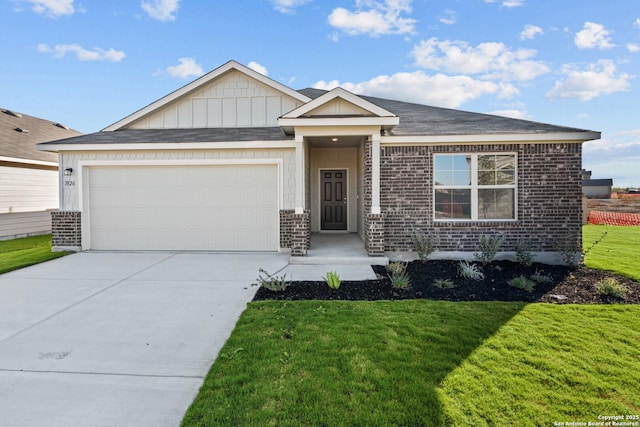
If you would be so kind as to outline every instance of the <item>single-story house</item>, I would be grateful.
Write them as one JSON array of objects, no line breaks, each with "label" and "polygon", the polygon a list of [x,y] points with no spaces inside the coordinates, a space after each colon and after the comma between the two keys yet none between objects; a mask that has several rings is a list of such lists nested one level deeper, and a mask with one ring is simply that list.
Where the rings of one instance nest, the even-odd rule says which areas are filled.
[{"label": "single-story house", "polygon": [[601,137],[599,132],[366,96],[359,96],[339,87],[329,91],[314,89],[294,90],[232,60],[218,68],[96,133],[39,145],[41,150],[59,152],[63,181],[60,211],[53,213],[54,245],[57,249],[104,250],[290,251],[293,256],[305,256],[310,244],[310,233],[358,233],[369,256],[400,256],[412,251],[411,230],[417,228],[430,232],[438,241],[436,256],[477,252],[480,237],[500,233],[504,238],[503,251],[513,251],[518,239],[531,239],[534,252],[552,252],[557,240],[581,236],[581,142]]},{"label": "single-story house", "polygon": [[609,178],[605,179],[591,179],[592,171],[588,171],[583,169],[581,170],[583,192],[586,198],[593,199],[607,199],[611,198],[613,183],[613,179]]},{"label": "single-story house", "polygon": [[47,210],[58,209],[59,198],[58,154],[36,150],[36,145],[42,142],[76,136],[81,134],[61,124],[35,117],[0,107],[0,241],[17,237],[51,232],[51,214]]}]

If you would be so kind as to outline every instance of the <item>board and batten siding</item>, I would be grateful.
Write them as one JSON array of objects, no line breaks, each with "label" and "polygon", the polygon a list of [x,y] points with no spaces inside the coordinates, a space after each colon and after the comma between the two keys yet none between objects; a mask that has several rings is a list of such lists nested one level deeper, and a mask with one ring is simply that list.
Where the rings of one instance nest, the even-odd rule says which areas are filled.
[{"label": "board and batten siding", "polygon": [[199,89],[191,95],[184,97],[152,114],[133,123],[127,127],[131,129],[165,129],[188,128],[247,127],[278,126],[278,117],[300,106],[300,102],[260,82],[237,71],[231,71],[207,86]]},{"label": "board and batten siding", "polygon": [[47,170],[4,166],[0,166],[0,214],[9,213],[44,211],[48,209],[57,209],[59,201],[58,178],[58,172],[54,170]]},{"label": "board and batten siding", "polygon": [[295,151],[291,149],[240,149],[236,150],[184,150],[126,151],[113,152],[107,151],[75,152],[67,151],[60,153],[60,164],[62,169],[73,168],[74,173],[71,177],[64,176],[61,191],[60,209],[64,211],[82,211],[79,190],[80,183],[78,179],[78,174],[80,170],[78,162],[87,161],[100,161],[106,164],[127,161],[174,161],[178,164],[181,160],[187,162],[195,160],[225,160],[240,161],[244,159],[256,160],[263,159],[282,159],[283,193],[282,197],[283,209],[293,209],[295,201],[295,180],[294,176],[295,166]]}]

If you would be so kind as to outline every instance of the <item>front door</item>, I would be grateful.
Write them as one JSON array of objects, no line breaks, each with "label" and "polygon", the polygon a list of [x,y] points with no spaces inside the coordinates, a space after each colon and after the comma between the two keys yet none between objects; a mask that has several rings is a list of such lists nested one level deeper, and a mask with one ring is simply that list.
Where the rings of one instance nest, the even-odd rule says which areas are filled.
[{"label": "front door", "polygon": [[321,202],[320,206],[321,214],[321,230],[347,230],[347,170],[321,170]]}]

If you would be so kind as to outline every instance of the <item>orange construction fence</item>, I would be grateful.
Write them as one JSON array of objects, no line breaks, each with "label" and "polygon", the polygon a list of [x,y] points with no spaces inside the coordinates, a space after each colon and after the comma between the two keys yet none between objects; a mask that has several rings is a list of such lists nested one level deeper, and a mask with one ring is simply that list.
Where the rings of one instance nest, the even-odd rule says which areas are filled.
[{"label": "orange construction fence", "polygon": [[632,213],[606,212],[598,211],[589,211],[588,224],[605,225],[628,226],[640,226],[640,214]]}]

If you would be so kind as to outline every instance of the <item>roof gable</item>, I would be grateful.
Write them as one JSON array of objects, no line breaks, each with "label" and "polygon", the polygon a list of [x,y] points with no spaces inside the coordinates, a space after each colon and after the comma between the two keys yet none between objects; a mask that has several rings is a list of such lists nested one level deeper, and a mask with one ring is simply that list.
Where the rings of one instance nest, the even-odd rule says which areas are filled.
[{"label": "roof gable", "polygon": [[323,117],[332,116],[387,117],[396,117],[396,115],[375,104],[368,101],[340,87],[337,87],[330,91],[283,115],[282,118],[288,119],[319,116]]},{"label": "roof gable", "polygon": [[234,61],[230,61],[222,66],[102,130],[113,131],[123,129],[153,129],[276,126],[278,117],[287,111],[294,109],[310,100],[310,98]]}]

